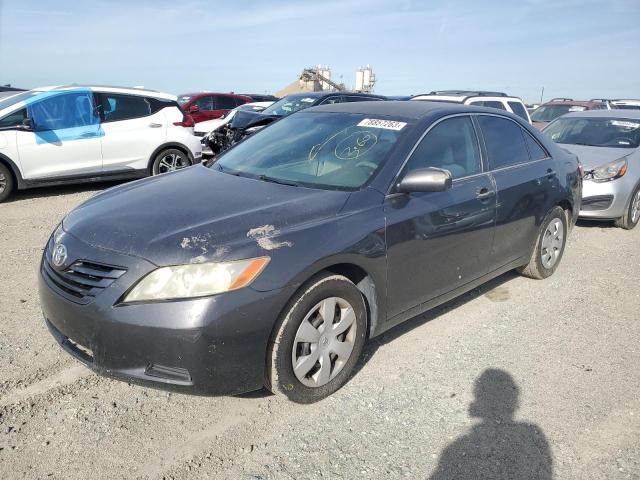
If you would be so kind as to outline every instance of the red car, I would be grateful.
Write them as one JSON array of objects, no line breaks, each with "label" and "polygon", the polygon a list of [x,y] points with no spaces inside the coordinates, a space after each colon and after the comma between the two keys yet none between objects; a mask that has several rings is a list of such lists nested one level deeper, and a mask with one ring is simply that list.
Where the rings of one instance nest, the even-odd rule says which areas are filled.
[{"label": "red car", "polygon": [[183,94],[178,96],[178,102],[184,111],[192,116],[195,123],[218,118],[238,106],[252,101],[251,97],[229,93],[200,92],[198,93],[191,93]]}]

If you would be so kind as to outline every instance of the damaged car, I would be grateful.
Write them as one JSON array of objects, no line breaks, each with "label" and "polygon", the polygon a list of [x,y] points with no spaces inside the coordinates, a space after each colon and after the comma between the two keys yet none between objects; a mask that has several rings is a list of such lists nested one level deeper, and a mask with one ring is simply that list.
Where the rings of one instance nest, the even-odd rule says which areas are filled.
[{"label": "damaged car", "polygon": [[314,106],[350,102],[386,100],[386,97],[371,94],[343,92],[308,92],[286,96],[260,112],[250,111],[240,111],[227,123],[209,134],[203,143],[203,147],[213,155],[218,155],[245,138],[272,123],[295,112]]},{"label": "damaged car", "polygon": [[288,116],[231,148],[215,161],[103,191],[69,213],[49,238],[39,269],[39,295],[46,326],[62,348],[99,374],[136,383],[197,394],[237,394],[265,387],[296,402],[311,403],[326,397],[348,382],[366,341],[513,268],[534,279],[550,277],[561,263],[567,236],[580,210],[582,181],[576,156],[564,151],[521,118],[496,109],[435,102],[363,102],[319,106]]}]

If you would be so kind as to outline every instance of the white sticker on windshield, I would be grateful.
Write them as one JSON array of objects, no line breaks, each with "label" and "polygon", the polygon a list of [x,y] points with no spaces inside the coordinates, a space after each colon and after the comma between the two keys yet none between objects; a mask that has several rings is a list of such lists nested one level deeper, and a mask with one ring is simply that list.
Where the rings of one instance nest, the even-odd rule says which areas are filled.
[{"label": "white sticker on windshield", "polygon": [[309,97],[305,98],[304,98],[300,100],[301,102],[310,103],[311,103],[315,101],[313,98],[307,98]]},{"label": "white sticker on windshield", "polygon": [[582,111],[586,110],[586,107],[582,106],[572,106],[569,108],[569,112],[573,112]]},{"label": "white sticker on windshield", "polygon": [[635,129],[640,128],[640,123],[629,121],[613,120],[610,122],[612,126],[617,126],[630,129]]},{"label": "white sticker on windshield", "polygon": [[356,126],[363,127],[369,127],[385,129],[394,130],[398,131],[405,127],[407,123],[403,122],[395,121],[379,119],[364,119]]}]

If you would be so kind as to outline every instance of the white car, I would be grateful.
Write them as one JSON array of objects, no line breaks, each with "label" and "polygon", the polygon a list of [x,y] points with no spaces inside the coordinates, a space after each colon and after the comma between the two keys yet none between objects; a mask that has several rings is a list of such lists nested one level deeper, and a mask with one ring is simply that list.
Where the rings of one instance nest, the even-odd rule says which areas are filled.
[{"label": "white car", "polygon": [[640,100],[624,99],[615,100],[611,101],[611,105],[613,109],[640,110]]},{"label": "white car", "polygon": [[75,85],[71,86],[47,87],[23,92],[0,100],[0,202],[6,199],[14,189],[111,179],[138,178],[179,169],[202,160],[202,149],[199,139],[193,135],[193,118],[183,113],[177,103],[175,96],[145,89]]},{"label": "white car", "polygon": [[474,91],[458,90],[447,90],[443,91],[433,91],[428,94],[422,94],[413,96],[410,100],[420,100],[459,103],[466,105],[470,105],[494,108],[507,111],[519,116],[531,124],[531,119],[528,111],[523,102],[520,98],[507,95],[501,92]]},{"label": "white car", "polygon": [[203,137],[214,130],[229,122],[233,117],[237,111],[244,110],[260,112],[275,102],[270,101],[266,101],[262,102],[256,102],[243,104],[231,110],[221,117],[216,119],[209,120],[197,123],[194,128],[194,134],[199,137]]}]

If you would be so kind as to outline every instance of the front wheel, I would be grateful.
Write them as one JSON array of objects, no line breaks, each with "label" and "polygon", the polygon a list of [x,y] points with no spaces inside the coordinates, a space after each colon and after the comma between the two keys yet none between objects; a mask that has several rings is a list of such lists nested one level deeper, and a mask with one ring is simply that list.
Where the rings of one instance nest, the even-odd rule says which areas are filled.
[{"label": "front wheel", "polygon": [[543,279],[552,275],[558,266],[563,255],[566,243],[567,223],[567,217],[564,210],[559,207],[554,207],[547,215],[542,224],[532,255],[528,264],[518,269],[519,273],[530,278],[537,279]]},{"label": "front wheel", "polygon": [[187,155],[183,151],[176,149],[167,149],[158,153],[154,159],[151,171],[152,175],[156,175],[178,170],[190,166],[192,163]]},{"label": "front wheel", "polygon": [[615,225],[618,227],[629,230],[633,229],[639,223],[640,219],[640,185],[632,195],[629,206],[627,210],[623,216],[615,221]]},{"label": "front wheel", "polygon": [[288,304],[276,328],[268,349],[266,387],[274,393],[283,395],[298,403],[312,403],[327,397],[346,383],[361,354],[367,335],[367,311],[362,293],[345,277],[328,273],[316,277],[303,286]]}]

